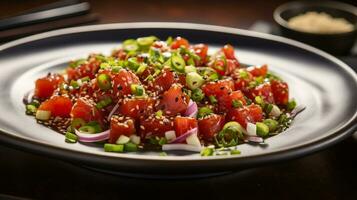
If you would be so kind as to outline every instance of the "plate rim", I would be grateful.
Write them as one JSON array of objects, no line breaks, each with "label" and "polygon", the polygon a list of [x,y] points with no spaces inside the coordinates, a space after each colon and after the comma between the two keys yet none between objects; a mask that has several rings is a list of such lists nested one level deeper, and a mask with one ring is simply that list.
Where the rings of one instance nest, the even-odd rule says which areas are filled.
[{"label": "plate rim", "polygon": [[[170,29],[195,30],[211,31],[238,35],[242,35],[274,41],[298,47],[318,55],[336,64],[347,72],[354,80],[357,86],[357,74],[343,62],[331,55],[315,48],[297,41],[273,35],[246,30],[228,27],[193,23],[167,22],[136,22],[132,23],[119,23],[92,25],[67,28],[46,32],[30,36],[6,43],[0,46],[0,52],[9,48],[22,44],[51,37],[75,33],[97,31],[123,29],[153,28]],[[105,160],[107,165],[116,165],[128,161],[128,167],[132,161],[142,162],[142,160],[160,162],[197,162],[198,159],[157,159],[156,157],[153,159],[122,157],[114,157],[71,150],[31,139],[19,136],[0,127],[0,142],[14,146],[18,149],[24,149],[33,152],[56,157],[71,161],[87,162],[91,163],[95,160],[100,160],[102,164]],[[211,162],[221,160],[221,159],[239,161],[239,165],[246,166],[260,164],[297,157],[309,154],[330,146],[349,136],[353,131],[357,129],[357,123],[352,123],[357,121],[357,111],[350,120],[341,126],[340,129],[322,139],[315,141],[306,143],[292,148],[288,148],[260,155],[253,155],[245,157],[234,156],[211,158],[203,158],[199,159],[200,162]]]}]

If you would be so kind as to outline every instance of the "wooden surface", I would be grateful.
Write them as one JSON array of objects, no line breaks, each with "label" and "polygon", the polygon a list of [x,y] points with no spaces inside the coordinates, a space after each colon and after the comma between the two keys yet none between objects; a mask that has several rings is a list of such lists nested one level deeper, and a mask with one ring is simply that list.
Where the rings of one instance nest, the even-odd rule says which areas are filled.
[{"label": "wooden surface", "polygon": [[[97,173],[68,163],[16,150],[0,145],[0,199],[13,197],[15,199],[20,198],[53,199],[131,199],[136,197],[162,199],[188,199],[194,195],[206,199],[226,199],[230,198],[239,199],[357,199],[357,155],[357,140],[351,137],[346,140],[326,150],[302,158],[262,167],[243,171],[223,176],[205,179],[183,180],[172,181],[164,180],[146,180],[134,179]],[[275,1],[271,0],[229,1],[120,1],[97,1],[91,0],[92,12],[98,14],[101,20],[96,23],[130,22],[139,21],[170,21],[191,22],[221,25],[243,28],[249,28],[256,20],[272,21],[272,10],[284,1],[280,0]],[[23,1],[17,0],[1,0],[0,5],[0,18],[26,10],[52,1],[46,0]]]}]

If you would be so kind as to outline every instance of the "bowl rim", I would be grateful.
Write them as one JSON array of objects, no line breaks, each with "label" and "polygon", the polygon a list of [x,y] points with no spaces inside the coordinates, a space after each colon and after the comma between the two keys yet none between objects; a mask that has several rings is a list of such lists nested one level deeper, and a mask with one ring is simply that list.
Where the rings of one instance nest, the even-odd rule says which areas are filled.
[{"label": "bowl rim", "polygon": [[334,1],[326,0],[322,2],[309,1],[303,0],[305,1],[294,1],[285,3],[279,6],[274,10],[273,14],[273,18],[277,24],[289,30],[294,31],[300,34],[304,34],[314,36],[340,36],[347,35],[352,33],[357,32],[357,21],[354,25],[353,23],[354,29],[352,30],[347,32],[333,33],[325,33],[307,32],[292,28],[288,25],[288,21],[281,17],[281,14],[285,11],[291,9],[291,7],[298,4],[298,5],[302,5],[304,7],[313,6],[325,8],[332,8],[355,15],[357,18],[357,7],[354,6],[350,4]]},{"label": "bowl rim", "polygon": [[[273,152],[263,155],[257,155],[237,158],[236,156],[226,157],[200,157],[198,167],[197,159],[173,159],[162,157],[160,159],[150,158],[141,158],[139,159],[127,157],[123,157],[114,159],[111,156],[94,154],[59,147],[26,137],[20,136],[13,132],[0,127],[0,144],[4,144],[20,150],[26,150],[26,151],[87,166],[94,166],[109,167],[122,170],[127,167],[132,167],[134,162],[140,165],[144,161],[148,168],[157,167],[166,163],[168,172],[174,167],[186,166],[197,167],[202,170],[201,165],[210,164],[210,168],[228,166],[232,169],[239,167],[257,166],[268,163],[272,163],[280,161],[299,157],[310,154],[328,147],[346,138],[354,132],[357,128],[357,113],[332,134],[316,141],[310,141],[301,145]],[[343,62],[331,55],[313,47],[297,41],[278,36],[234,28],[229,27],[201,24],[173,22],[137,22],[133,23],[118,23],[82,26],[55,30],[26,37],[0,45],[0,52],[18,45],[43,39],[70,34],[76,33],[98,31],[104,31],[120,29],[134,29],[138,28],[143,29],[147,28],[168,29],[181,29],[211,31],[221,33],[237,34],[279,42],[300,48],[327,59],[336,64],[353,78],[355,85],[357,82],[357,74]],[[213,160],[223,160],[226,162],[213,162]],[[136,167],[131,170],[136,170]],[[154,160],[156,162],[149,162]]]}]

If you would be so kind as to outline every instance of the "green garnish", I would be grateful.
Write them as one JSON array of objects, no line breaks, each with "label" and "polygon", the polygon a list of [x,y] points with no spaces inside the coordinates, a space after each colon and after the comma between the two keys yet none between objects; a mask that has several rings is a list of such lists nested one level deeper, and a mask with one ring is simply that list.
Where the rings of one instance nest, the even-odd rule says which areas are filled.
[{"label": "green garnish", "polygon": [[209,115],[213,113],[213,112],[210,108],[206,107],[202,107],[200,108],[199,108],[197,116],[197,118],[204,118],[204,117]]},{"label": "green garnish", "polygon": [[127,39],[129,40],[125,40],[123,43],[123,49],[127,52],[137,51],[139,49],[139,45],[138,45],[136,40],[132,39]]},{"label": "green garnish", "polygon": [[163,116],[163,111],[162,110],[158,110],[155,114],[155,116],[159,118]]},{"label": "green garnish", "polygon": [[203,100],[205,96],[201,89],[199,88],[195,88],[197,89],[192,90],[191,97],[192,100],[196,102],[199,102]]},{"label": "green garnish", "polygon": [[66,132],[65,137],[65,142],[70,143],[76,143],[78,140],[78,136],[70,132]]},{"label": "green garnish", "polygon": [[249,78],[249,75],[247,71],[243,70],[239,71],[239,77],[245,79]]},{"label": "green garnish", "polygon": [[290,100],[287,105],[287,109],[288,111],[292,111],[296,106],[297,104],[295,100]]},{"label": "green garnish", "polygon": [[145,94],[145,90],[143,86],[141,85],[135,84],[131,84],[130,86],[132,94],[138,96],[143,96]]},{"label": "green garnish", "polygon": [[80,59],[70,62],[69,67],[74,68],[75,68],[85,63],[86,61],[87,63],[86,59]]},{"label": "green garnish", "polygon": [[196,72],[191,72],[186,75],[186,83],[188,87],[192,90],[198,88],[204,83],[204,79]]},{"label": "green garnish", "polygon": [[218,102],[215,96],[211,95],[210,97],[209,95],[209,99],[211,103],[211,104],[215,104],[218,103]]},{"label": "green garnish", "polygon": [[223,128],[215,137],[215,141],[217,146],[222,147],[228,147],[237,145],[239,142],[239,138],[242,138],[243,136],[242,129],[243,129],[239,123],[233,121],[225,124]]},{"label": "green garnish", "polygon": [[149,49],[150,46],[157,40],[158,40],[158,38],[154,36],[149,36],[147,37],[141,37],[136,39],[137,43],[139,46],[141,50],[145,50]]},{"label": "green garnish", "polygon": [[136,57],[132,57],[128,59],[126,65],[128,68],[135,72],[139,67],[140,65]]},{"label": "green garnish", "polygon": [[231,155],[238,155],[242,153],[240,151],[236,149],[232,149],[230,152]]},{"label": "green garnish", "polygon": [[90,121],[92,122],[88,122],[86,125],[86,126],[90,126],[94,128],[95,133],[96,133],[102,132],[102,129],[100,124],[96,121]]},{"label": "green garnish", "polygon": [[240,100],[236,100],[236,99],[232,101],[232,105],[234,108],[238,108],[243,107],[243,105],[241,101]]},{"label": "green garnish", "polygon": [[109,75],[105,74],[101,74],[97,76],[97,81],[98,85],[101,90],[106,91],[110,89],[111,89],[112,85],[111,84],[111,79]]},{"label": "green garnish", "polygon": [[167,143],[167,139],[165,137],[161,137],[159,141],[158,140],[158,144],[162,146],[163,145]]},{"label": "green garnish", "polygon": [[127,152],[134,152],[138,150],[138,148],[136,144],[130,142],[125,144],[124,145],[124,150]]},{"label": "green garnish", "polygon": [[172,41],[173,43],[173,39],[170,35],[166,40],[167,45],[171,45]]},{"label": "green garnish", "polygon": [[29,105],[26,105],[26,114],[29,115],[34,115],[36,113],[37,109],[37,107],[31,104],[27,104]]},{"label": "green garnish", "polygon": [[143,63],[141,64],[140,65],[136,71],[135,73],[140,75],[141,74],[146,70],[147,66],[147,65]]},{"label": "green garnish", "polygon": [[161,152],[160,151],[159,156],[167,156],[167,153],[165,152]]},{"label": "green garnish", "polygon": [[257,135],[264,138],[265,137],[269,135],[269,127],[265,124],[261,122],[257,122],[256,125],[256,131]]},{"label": "green garnish", "polygon": [[174,55],[173,53],[170,59],[171,61],[171,65],[172,69],[173,69],[178,72],[184,73],[185,71],[185,67],[186,65],[184,60],[181,56],[180,54],[175,53]]},{"label": "green garnish", "polygon": [[80,79],[82,82],[86,82],[90,81],[90,79],[87,75],[86,77],[84,77]]},{"label": "green garnish", "polygon": [[106,143],[104,146],[104,150],[107,152],[117,152],[121,153],[124,152],[124,145],[120,144],[110,144]]},{"label": "green garnish", "polygon": [[78,89],[80,87],[77,81],[73,80],[71,80],[70,85],[71,86],[75,89]]},{"label": "green garnish", "polygon": [[164,63],[164,58],[162,54],[160,53],[159,49],[154,48],[150,48],[149,53],[149,60],[151,64],[154,64],[154,66],[161,69],[162,67],[162,63]]},{"label": "green garnish", "polygon": [[210,148],[206,147],[207,148],[203,148],[200,153],[201,156],[212,156],[214,152],[214,148]]},{"label": "green garnish", "polygon": [[254,99],[257,104],[260,105],[264,107],[264,103],[265,103],[262,97],[260,96],[256,96],[255,99]]},{"label": "green garnish", "polygon": [[74,118],[71,123],[71,128],[74,129],[79,129],[80,127],[85,125],[86,123],[83,119],[79,118]]},{"label": "green garnish", "polygon": [[269,127],[269,131],[270,133],[275,131],[277,128],[279,123],[277,123],[279,122],[273,119],[266,119],[262,122],[265,124]]},{"label": "green garnish", "polygon": [[274,104],[268,104],[265,106],[265,110],[266,114],[269,114],[272,110],[274,106],[272,105]]},{"label": "green garnish", "polygon": [[197,72],[197,71],[196,67],[192,66],[193,65],[189,65],[185,67],[185,73],[187,74],[191,72]]},{"label": "green garnish", "polygon": [[101,109],[111,104],[112,103],[112,99],[109,97],[107,97],[97,103],[96,106],[98,109]]},{"label": "green garnish", "polygon": [[95,133],[95,128],[91,126],[85,126],[87,125],[80,127],[79,130],[81,132],[93,134]]}]

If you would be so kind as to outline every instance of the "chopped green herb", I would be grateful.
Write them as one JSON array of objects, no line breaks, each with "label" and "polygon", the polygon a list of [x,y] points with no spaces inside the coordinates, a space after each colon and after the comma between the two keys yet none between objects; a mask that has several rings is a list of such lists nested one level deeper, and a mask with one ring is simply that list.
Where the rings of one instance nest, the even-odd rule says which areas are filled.
[{"label": "chopped green herb", "polygon": [[287,109],[288,111],[292,111],[296,106],[297,104],[295,100],[290,100],[287,105]]},{"label": "chopped green herb", "polygon": [[218,103],[218,102],[215,96],[211,95],[210,97],[209,95],[209,99],[211,103],[211,104],[215,104]]},{"label": "chopped green herb", "polygon": [[112,99],[109,97],[107,97],[97,103],[96,106],[98,109],[101,109],[111,104],[112,103]]},{"label": "chopped green herb", "polygon": [[159,156],[167,156],[167,153],[165,152],[161,152],[160,151]]},{"label": "chopped green herb", "polygon": [[279,123],[277,123],[279,122],[273,119],[266,119],[262,122],[265,124],[269,127],[269,131],[270,133],[275,131],[277,128]]},{"label": "chopped green herb", "polygon": [[231,155],[238,155],[242,153],[240,151],[236,149],[232,149],[230,152]]},{"label": "chopped green herb", "polygon": [[132,94],[138,96],[143,96],[145,94],[145,90],[143,86],[141,85],[135,84],[131,84],[131,86],[130,86]]},{"label": "chopped green herb", "polygon": [[163,111],[162,110],[158,110],[155,114],[155,116],[159,118],[163,116]]},{"label": "chopped green herb", "polygon": [[98,85],[101,90],[106,91],[110,89],[111,89],[112,85],[111,84],[111,79],[109,75],[105,74],[101,74],[97,76],[97,81]]},{"label": "chopped green herb", "polygon": [[265,137],[269,135],[269,127],[265,124],[261,122],[257,122],[256,125],[256,131],[257,135],[261,137]]},{"label": "chopped green herb", "polygon": [[120,144],[110,144],[106,143],[104,146],[104,150],[107,152],[117,152],[121,153],[124,152],[124,145]]},{"label": "chopped green herb", "polygon": [[241,101],[240,100],[236,100],[236,99],[232,101],[232,105],[234,108],[238,108],[243,107],[243,105]]},{"label": "chopped green herb", "polygon": [[206,147],[207,148],[203,148],[200,153],[201,156],[212,156],[214,152],[214,148],[210,148]]},{"label": "chopped green herb", "polygon": [[187,85],[191,90],[199,88],[204,82],[204,79],[196,72],[191,72],[186,75],[186,83]]},{"label": "chopped green herb", "polygon": [[139,47],[136,40],[132,39],[127,39],[129,40],[125,40],[123,43],[123,49],[127,52],[137,51],[139,48]]},{"label": "chopped green herb", "polygon": [[197,89],[192,90],[191,97],[192,100],[196,102],[199,102],[203,100],[205,96],[201,89],[199,88],[195,88]]},{"label": "chopped green herb", "polygon": [[66,132],[65,137],[65,141],[68,143],[76,143],[78,140],[78,136],[70,132]]},{"label": "chopped green herb", "polygon": [[173,69],[178,72],[184,73],[186,64],[185,63],[184,59],[180,56],[182,55],[175,53],[177,54],[172,54],[172,56],[170,60],[171,60],[171,65],[172,69]]},{"label": "chopped green herb", "polygon": [[32,115],[36,114],[37,108],[37,107],[31,104],[27,104],[29,105],[26,105],[26,114],[28,115]]},{"label": "chopped green herb", "polygon": [[126,68],[127,67],[133,71],[135,72],[139,67],[140,65],[136,57],[132,57],[128,59],[126,64]]},{"label": "chopped green herb", "polygon": [[202,107],[200,108],[199,108],[197,117],[200,118],[202,118],[211,114],[212,113],[214,112],[209,108],[207,107]]},{"label": "chopped green herb", "polygon": [[127,152],[134,152],[138,150],[138,148],[136,144],[130,142],[125,144],[124,145],[124,150]]}]

